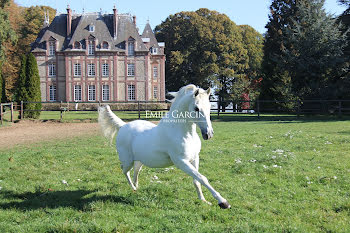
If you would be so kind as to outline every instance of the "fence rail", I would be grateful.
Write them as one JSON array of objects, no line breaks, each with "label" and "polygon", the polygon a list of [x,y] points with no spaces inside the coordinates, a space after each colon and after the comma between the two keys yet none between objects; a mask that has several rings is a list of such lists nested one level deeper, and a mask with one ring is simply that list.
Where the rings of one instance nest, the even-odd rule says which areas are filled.
[{"label": "fence rail", "polygon": [[[253,101],[239,100],[228,100],[226,101],[211,101],[211,112],[216,114],[219,119],[221,115],[228,114],[254,114],[259,119],[261,114],[265,113],[284,114],[293,114],[297,116],[309,114],[339,115],[338,116],[350,114],[350,100],[265,100],[257,100]],[[24,113],[28,111],[59,112],[61,121],[63,120],[63,113],[68,112],[96,112],[99,106],[103,104],[107,104],[111,105],[113,111],[119,111],[128,112],[132,111],[137,113],[139,120],[141,115],[147,111],[168,111],[170,106],[168,101],[127,101],[105,102],[22,102],[18,103],[1,103],[0,108],[0,114],[1,124],[3,124],[4,117],[6,114],[10,114],[10,121],[14,122],[14,111],[18,109],[20,119],[23,119]],[[25,109],[26,104],[39,103],[43,105],[41,109],[37,110],[33,109]],[[5,111],[8,107],[9,111]]]}]

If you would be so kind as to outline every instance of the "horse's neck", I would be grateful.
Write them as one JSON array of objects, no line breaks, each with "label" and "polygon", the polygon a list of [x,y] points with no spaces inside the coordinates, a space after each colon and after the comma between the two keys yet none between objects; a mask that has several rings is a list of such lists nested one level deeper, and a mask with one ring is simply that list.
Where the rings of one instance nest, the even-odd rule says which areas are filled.
[{"label": "horse's neck", "polygon": [[[192,134],[196,133],[196,125],[189,119],[185,117],[187,116],[186,112],[188,112],[188,104],[186,98],[185,100],[181,102],[173,103],[170,109],[168,115],[168,119],[167,117],[166,122],[162,122],[168,127],[180,129],[184,134],[188,134],[192,135]],[[173,117],[176,115],[178,117]],[[162,119],[162,121],[166,121],[164,120]]]}]

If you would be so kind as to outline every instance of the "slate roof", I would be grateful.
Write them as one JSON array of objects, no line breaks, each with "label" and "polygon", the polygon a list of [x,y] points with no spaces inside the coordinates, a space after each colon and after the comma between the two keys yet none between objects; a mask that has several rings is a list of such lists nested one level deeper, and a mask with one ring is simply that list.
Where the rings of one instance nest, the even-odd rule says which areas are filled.
[{"label": "slate roof", "polygon": [[[125,51],[125,43],[131,36],[135,41],[135,51],[144,52],[148,52],[149,50],[143,42],[136,26],[133,22],[131,15],[120,14],[118,15],[117,36],[118,37],[114,38],[113,25],[113,14],[88,13],[80,15],[73,14],[72,21],[71,38],[67,38],[67,14],[61,14],[55,17],[51,24],[40,31],[36,40],[32,45],[32,51],[35,52],[46,51],[46,41],[52,37],[58,41],[58,46],[57,51],[68,51],[72,50],[74,44],[77,40],[83,45],[85,45],[85,41],[89,36],[93,36],[97,40],[98,44],[102,44],[104,41],[108,42],[111,51]],[[158,47],[158,43],[149,24],[147,24],[142,37],[150,38],[152,45]],[[89,25],[93,24],[95,28],[94,32],[89,32]],[[98,51],[99,47],[95,49]]]},{"label": "slate roof", "polygon": [[150,47],[156,48],[160,48],[158,44],[158,42],[149,23],[147,23],[145,27],[141,37],[144,38],[149,38],[150,40],[149,47],[152,48]]}]

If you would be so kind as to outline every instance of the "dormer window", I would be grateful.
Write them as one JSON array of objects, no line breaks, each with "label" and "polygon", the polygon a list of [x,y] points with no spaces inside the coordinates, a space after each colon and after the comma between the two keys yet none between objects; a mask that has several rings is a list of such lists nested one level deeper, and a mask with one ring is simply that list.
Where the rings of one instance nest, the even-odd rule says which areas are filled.
[{"label": "dormer window", "polygon": [[49,41],[49,56],[54,56],[55,55],[56,47],[56,42],[54,41]]},{"label": "dormer window", "polygon": [[89,26],[89,32],[94,32],[95,30],[95,26],[91,24]]},{"label": "dormer window", "polygon": [[74,49],[81,49],[81,46],[80,42],[76,41],[74,44]]},{"label": "dormer window", "polygon": [[135,49],[135,43],[133,39],[131,37],[128,41],[128,56],[134,56],[135,52],[134,53]]},{"label": "dormer window", "polygon": [[104,41],[102,44],[102,48],[104,49],[108,49],[109,47],[109,46],[108,42]]},{"label": "dormer window", "polygon": [[157,54],[158,53],[158,49],[153,47],[150,49],[151,54]]}]

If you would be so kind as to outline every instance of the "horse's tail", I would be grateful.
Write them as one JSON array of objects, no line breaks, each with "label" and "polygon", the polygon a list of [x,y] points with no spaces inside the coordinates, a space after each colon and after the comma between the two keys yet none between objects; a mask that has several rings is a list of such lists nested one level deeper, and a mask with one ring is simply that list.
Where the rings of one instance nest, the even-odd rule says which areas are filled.
[{"label": "horse's tail", "polygon": [[109,105],[105,106],[99,107],[98,112],[99,112],[98,121],[103,133],[106,138],[110,139],[110,142],[112,142],[114,136],[121,127],[127,123],[123,121],[112,112]]}]

